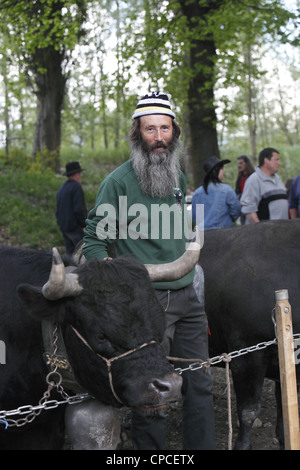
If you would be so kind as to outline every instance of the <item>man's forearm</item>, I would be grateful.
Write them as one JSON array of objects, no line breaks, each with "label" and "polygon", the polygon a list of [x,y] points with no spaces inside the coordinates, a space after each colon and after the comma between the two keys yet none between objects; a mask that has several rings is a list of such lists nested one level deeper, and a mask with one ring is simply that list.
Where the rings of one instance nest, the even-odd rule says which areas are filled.
[{"label": "man's forearm", "polygon": [[94,230],[93,223],[87,219],[87,227],[84,234],[84,238],[83,253],[87,259],[94,258],[98,258],[103,259],[107,257],[108,255],[107,251],[108,247],[107,239],[101,239],[97,237],[96,230]]},{"label": "man's forearm", "polygon": [[256,212],[254,212],[252,213],[246,214],[247,218],[248,219],[250,223],[258,223],[260,221],[258,217]]}]

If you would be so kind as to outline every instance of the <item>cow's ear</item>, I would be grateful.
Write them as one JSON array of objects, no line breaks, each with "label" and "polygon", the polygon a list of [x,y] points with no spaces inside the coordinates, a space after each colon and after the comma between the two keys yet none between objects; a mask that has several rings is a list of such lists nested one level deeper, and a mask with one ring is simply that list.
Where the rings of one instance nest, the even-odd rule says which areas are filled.
[{"label": "cow's ear", "polygon": [[30,315],[36,319],[41,321],[45,318],[51,317],[57,313],[57,302],[46,300],[42,293],[42,288],[32,286],[28,284],[20,284],[17,288],[17,292],[20,298],[25,304],[27,308]]}]

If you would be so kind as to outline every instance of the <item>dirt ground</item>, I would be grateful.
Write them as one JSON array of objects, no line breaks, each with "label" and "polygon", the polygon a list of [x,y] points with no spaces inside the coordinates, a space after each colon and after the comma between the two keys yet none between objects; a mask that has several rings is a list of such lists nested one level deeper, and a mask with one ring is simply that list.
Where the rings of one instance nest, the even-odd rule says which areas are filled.
[{"label": "dirt ground", "polygon": [[[225,369],[214,367],[212,369],[214,385],[213,389],[214,399],[216,442],[216,446],[217,450],[228,450],[230,440],[233,448],[238,431],[238,420],[236,410],[236,403],[232,380],[230,385],[232,434],[232,439],[230,439],[227,387],[226,374]],[[276,416],[276,404],[274,392],[274,382],[266,379],[263,388],[261,407],[261,412],[253,427],[252,436],[252,450],[279,450],[278,442],[275,436]],[[168,437],[168,441],[169,449],[179,449],[179,444],[181,447],[180,434],[174,430],[180,430],[181,411],[179,406],[176,410],[172,410],[169,416]]]},{"label": "dirt ground", "polygon": [[[252,433],[252,450],[279,450],[278,442],[275,436],[276,416],[276,404],[274,392],[274,383],[266,379],[264,384],[261,405],[261,413],[255,423]],[[214,385],[213,389],[215,410],[216,446],[218,450],[229,450],[229,437],[230,433],[228,421],[228,407],[227,386],[225,369],[214,367],[212,369]],[[168,414],[167,441],[166,450],[182,450],[181,437],[181,408],[180,403],[170,408]],[[231,382],[231,410],[232,432],[232,448],[234,444],[238,431],[238,420],[236,410],[236,404],[232,381]],[[128,416],[124,411],[123,426],[123,443],[120,448],[127,449],[131,448]]]},{"label": "dirt ground", "polygon": [[[275,433],[277,410],[275,395],[275,385],[273,381],[265,379],[262,393],[261,404],[261,411],[257,419],[254,424],[252,432],[252,450],[279,450],[279,446]],[[227,386],[225,369],[213,367],[214,387],[215,416],[216,426],[216,436],[217,450],[228,450],[228,437],[229,433],[228,420]],[[236,409],[236,403],[232,380],[231,381],[231,404],[232,434],[232,448],[234,445],[238,430],[238,421]]]}]

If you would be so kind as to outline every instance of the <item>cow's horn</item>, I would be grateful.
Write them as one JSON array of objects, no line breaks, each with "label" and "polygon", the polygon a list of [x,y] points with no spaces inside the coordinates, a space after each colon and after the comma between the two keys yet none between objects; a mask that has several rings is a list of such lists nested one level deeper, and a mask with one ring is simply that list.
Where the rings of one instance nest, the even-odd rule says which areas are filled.
[{"label": "cow's horn", "polygon": [[166,281],[173,281],[181,278],[188,274],[194,268],[197,263],[199,259],[200,253],[200,233],[198,227],[195,227],[194,235],[194,239],[190,243],[187,249],[183,255],[179,258],[174,261],[169,263],[153,265],[151,264],[146,264],[145,266],[148,271],[150,278],[153,282]]},{"label": "cow's horn", "polygon": [[74,273],[66,273],[65,268],[58,250],[54,247],[52,250],[53,257],[52,258],[52,266],[50,274],[49,279],[42,289],[44,297],[50,300],[56,300],[64,297],[71,296],[76,296],[80,294],[82,290],[82,286],[78,283],[78,275]]}]

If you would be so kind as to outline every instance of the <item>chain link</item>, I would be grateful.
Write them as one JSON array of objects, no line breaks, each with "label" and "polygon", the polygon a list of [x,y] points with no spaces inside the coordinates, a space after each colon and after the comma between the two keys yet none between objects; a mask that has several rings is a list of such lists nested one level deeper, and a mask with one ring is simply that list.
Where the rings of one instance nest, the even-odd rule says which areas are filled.
[{"label": "chain link", "polygon": [[[58,401],[59,400],[46,400],[50,397],[46,391],[43,397],[39,402],[39,405],[34,406],[30,405],[21,406],[15,409],[7,411],[0,411],[0,419],[6,422],[9,428],[13,426],[19,427],[31,422],[40,414],[42,410],[50,410],[58,407],[59,405],[68,404],[72,405],[73,404],[80,403],[84,400],[91,397],[87,394],[79,394],[72,396],[68,396],[66,399]],[[8,418],[15,415],[28,415],[24,418],[16,420]]]},{"label": "chain link", "polygon": [[[93,398],[88,394],[78,394],[70,396],[66,393],[61,385],[62,378],[60,373],[57,370],[58,366],[56,363],[55,356],[57,349],[56,343],[57,341],[57,328],[55,328],[53,334],[53,339],[54,351],[51,357],[50,365],[53,370],[45,377],[48,384],[48,388],[44,393],[38,405],[34,406],[30,405],[24,405],[12,410],[6,411],[4,410],[0,411],[0,421],[4,422],[9,427],[15,426],[20,427],[25,425],[31,422],[40,414],[42,410],[48,410],[56,408],[60,405],[66,404],[70,405],[80,403],[88,398]],[[250,353],[264,349],[272,345],[277,344],[277,338],[273,339],[274,340],[259,343],[255,345],[237,350],[227,354],[226,353],[216,356],[205,361],[200,360],[192,363],[187,368],[176,368],[175,370],[179,375],[188,370],[192,371],[215,365],[223,361],[229,362],[233,359],[244,355]],[[59,401],[57,400],[48,400],[53,389],[56,389],[64,399]],[[27,415],[26,417],[15,420],[8,417],[16,415]],[[300,333],[292,335],[295,338],[300,338]],[[57,383],[52,379],[57,375]],[[180,359],[185,362],[188,362],[188,359]]]},{"label": "chain link", "polygon": [[[62,380],[62,377],[60,373],[57,369],[61,366],[61,361],[56,358],[58,334],[58,328],[56,325],[53,331],[53,352],[47,363],[50,365],[51,371],[46,378],[46,383],[49,385],[47,389],[40,400],[38,405],[24,405],[12,410],[6,411],[4,410],[0,411],[0,421],[4,422],[6,428],[15,426],[20,427],[25,425],[31,422],[40,414],[42,410],[47,410],[56,408],[60,405],[67,404],[74,404],[79,403],[88,398],[93,398],[88,394],[78,394],[71,396],[64,390],[61,384]],[[63,400],[48,400],[53,389],[55,389],[62,396]],[[25,415],[25,418],[13,419],[8,418],[15,415]]]},{"label": "chain link", "polygon": [[[277,344],[277,338],[272,339],[274,340],[259,343],[255,345],[237,350],[227,354],[226,353],[216,356],[205,361],[200,360],[196,362],[191,363],[188,367],[184,368],[176,368],[175,370],[178,374],[182,374],[184,372],[188,370],[194,371],[200,369],[204,367],[209,367],[217,364],[223,361],[228,362],[235,358],[242,356],[246,354],[261,350],[273,345]],[[293,335],[294,338],[300,338],[300,333],[298,333]],[[183,361],[188,362],[188,360],[186,359]]]}]

